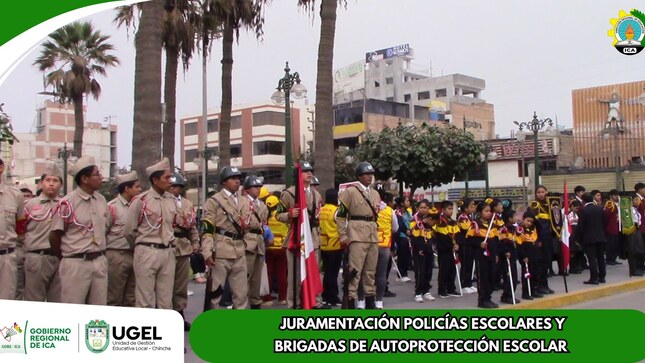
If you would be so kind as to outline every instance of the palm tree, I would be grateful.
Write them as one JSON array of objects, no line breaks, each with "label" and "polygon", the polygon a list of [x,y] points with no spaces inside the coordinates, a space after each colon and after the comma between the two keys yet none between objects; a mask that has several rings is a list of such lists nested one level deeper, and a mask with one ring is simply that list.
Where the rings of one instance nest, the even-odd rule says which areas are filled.
[{"label": "palm tree", "polygon": [[[323,189],[333,188],[335,180],[333,134],[334,120],[332,99],[333,93],[333,76],[332,72],[334,43],[338,0],[321,0],[320,14],[321,22],[320,42],[318,52],[316,91],[316,100],[315,104],[316,110],[315,157],[316,174],[319,178]],[[315,0],[298,0],[298,4],[313,12]]]},{"label": "palm tree", "polygon": [[34,63],[41,72],[47,73],[45,77],[46,85],[52,85],[58,98],[61,103],[72,102],[74,107],[75,123],[73,154],[79,158],[82,154],[84,124],[83,109],[83,96],[92,95],[96,100],[100,97],[101,87],[95,77],[96,75],[107,76],[106,68],[120,64],[118,58],[110,53],[114,50],[113,45],[107,42],[110,37],[93,28],[91,22],[75,22],[61,28],[50,34],[48,39],[42,45],[41,53]]},{"label": "palm tree", "polygon": [[222,40],[223,40],[222,63],[222,90],[221,111],[219,123],[219,163],[220,167],[226,166],[230,165],[230,130],[232,99],[232,78],[233,56],[233,43],[234,39],[239,40],[239,29],[242,27],[255,32],[257,38],[261,37],[263,33],[262,29],[264,21],[263,7],[270,0],[207,0],[212,2],[211,12],[215,19],[219,19],[223,25]]},{"label": "palm tree", "polygon": [[[145,175],[145,168],[159,159],[161,154],[161,125],[160,121],[162,117],[161,98],[161,60],[164,10],[165,0],[153,0],[142,3],[139,27],[135,39],[136,56],[135,60],[134,105],[133,135],[132,144],[132,166],[141,176]],[[142,184],[146,187],[149,183],[145,178],[141,178]]]}]

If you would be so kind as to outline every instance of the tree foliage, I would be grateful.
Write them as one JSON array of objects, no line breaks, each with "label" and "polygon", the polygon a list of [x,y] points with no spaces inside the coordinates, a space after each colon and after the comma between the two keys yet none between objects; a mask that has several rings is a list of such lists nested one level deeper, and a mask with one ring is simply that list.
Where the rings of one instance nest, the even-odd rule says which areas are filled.
[{"label": "tree foliage", "polygon": [[423,125],[417,126],[400,124],[395,128],[386,128],[379,133],[368,132],[363,142],[356,150],[356,159],[370,161],[375,168],[377,179],[386,180],[390,177],[407,184],[413,192],[415,188],[426,188],[435,187],[452,181],[455,176],[461,176],[467,171],[482,163],[480,156],[484,151],[483,145],[475,141],[471,133],[465,133],[453,126],[443,127]]}]

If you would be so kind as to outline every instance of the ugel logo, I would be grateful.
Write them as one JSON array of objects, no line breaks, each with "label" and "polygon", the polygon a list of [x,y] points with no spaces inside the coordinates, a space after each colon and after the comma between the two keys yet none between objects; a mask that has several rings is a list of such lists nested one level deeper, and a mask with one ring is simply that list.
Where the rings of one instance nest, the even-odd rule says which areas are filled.
[{"label": "ugel logo", "polygon": [[607,33],[607,34],[614,39],[612,45],[621,53],[627,55],[634,55],[640,52],[645,47],[645,14],[634,8],[629,14],[622,10],[619,12],[619,16],[610,20],[612,27]]},{"label": "ugel logo", "polygon": [[108,348],[109,342],[109,325],[105,321],[101,320],[93,320],[85,325],[85,339],[86,345],[89,350],[94,353],[100,353],[104,351]]}]

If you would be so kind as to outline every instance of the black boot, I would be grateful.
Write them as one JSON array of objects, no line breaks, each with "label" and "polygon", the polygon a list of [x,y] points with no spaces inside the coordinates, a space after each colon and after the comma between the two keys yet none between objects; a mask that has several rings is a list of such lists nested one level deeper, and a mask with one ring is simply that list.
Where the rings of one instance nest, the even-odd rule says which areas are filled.
[{"label": "black boot", "polygon": [[184,331],[187,332],[190,330],[191,326],[191,324],[190,323],[186,321],[183,310],[179,312],[182,317],[184,321]]},{"label": "black boot", "polygon": [[253,309],[257,309],[257,310],[261,309],[261,304],[254,304],[256,305],[251,305],[250,308]]},{"label": "black boot", "polygon": [[347,305],[342,307],[344,308],[342,309],[356,309],[356,306],[355,299],[351,298],[347,298]]},{"label": "black boot", "polygon": [[366,296],[365,299],[365,309],[368,310],[372,309],[376,309],[375,302],[375,297],[373,296]]}]

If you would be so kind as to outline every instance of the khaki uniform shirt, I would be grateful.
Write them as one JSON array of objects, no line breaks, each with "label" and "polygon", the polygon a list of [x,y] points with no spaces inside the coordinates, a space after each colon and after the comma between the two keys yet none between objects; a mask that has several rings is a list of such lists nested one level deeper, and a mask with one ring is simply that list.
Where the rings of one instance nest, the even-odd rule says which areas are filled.
[{"label": "khaki uniform shirt", "polygon": [[125,236],[125,227],[127,215],[131,202],[127,201],[119,194],[116,198],[110,201],[108,205],[107,238],[107,249],[130,250],[135,246],[129,244]]},{"label": "khaki uniform shirt", "polygon": [[213,258],[232,259],[242,258],[245,254],[246,247],[242,236],[238,239],[233,239],[218,233],[220,231],[233,234],[240,234],[231,221],[232,218],[242,229],[242,234],[248,231],[251,216],[249,199],[238,192],[233,196],[227,190],[223,189],[207,200],[204,206],[204,234],[202,238],[202,253],[205,259],[214,255]]},{"label": "khaki uniform shirt", "polygon": [[[264,232],[263,227],[267,224],[268,216],[268,209],[265,204],[258,199],[252,200],[250,196],[246,196],[249,200],[250,210],[249,232],[245,236],[244,240],[246,244],[246,249],[247,251],[261,255],[265,255],[266,249],[264,238]],[[254,229],[254,233],[250,231]],[[259,231],[261,233],[255,233]]]},{"label": "khaki uniform shirt", "polygon": [[176,237],[174,252],[175,256],[184,256],[191,255],[195,249],[199,248],[199,233],[196,227],[196,218],[193,203],[189,200],[180,196],[176,197],[176,201],[178,213],[176,218],[174,231],[182,235],[187,235],[187,237]]},{"label": "khaki uniform shirt", "polygon": [[18,189],[4,184],[0,184],[0,249],[15,248],[17,243],[18,235],[16,230],[17,222],[24,221],[25,217],[24,210],[24,198],[21,191]]},{"label": "khaki uniform shirt", "polygon": [[175,241],[174,231],[173,227],[177,213],[177,207],[175,197],[167,191],[161,194],[152,188],[132,199],[126,218],[125,233],[126,240],[132,245],[140,243],[154,243],[166,245],[172,245]]},{"label": "khaki uniform shirt", "polygon": [[[282,192],[277,217],[278,221],[285,223],[291,228],[291,221],[288,215],[288,210],[295,207],[295,185]],[[315,218],[318,225],[318,219],[323,200],[319,192],[310,187],[305,190],[307,208],[311,218]],[[312,236],[314,245],[314,249],[318,249],[320,246],[320,229],[317,225],[312,227]],[[290,229],[285,241],[290,241],[291,231]],[[283,244],[283,248],[288,248],[288,242]]]},{"label": "khaki uniform shirt", "polygon": [[106,239],[107,205],[105,198],[96,191],[91,196],[85,192],[79,187],[66,196],[59,202],[57,213],[53,216],[51,230],[60,230],[64,232],[61,241],[61,251],[63,257],[83,253],[98,252],[106,250]]},{"label": "khaki uniform shirt", "polygon": [[25,234],[24,245],[25,251],[31,251],[42,250],[51,248],[49,237],[53,216],[60,198],[50,199],[43,194],[40,195],[31,199],[25,204],[25,213],[27,218],[27,222],[25,230]]},{"label": "khaki uniform shirt", "polygon": [[[338,196],[340,204],[337,220],[340,241],[361,242],[369,242],[378,243],[378,231],[377,220],[374,215],[374,211],[378,214],[380,201],[380,197],[377,191],[370,187],[367,191],[362,185],[357,185],[357,187],[351,186]],[[373,221],[359,220],[353,220],[352,217],[364,218],[365,217],[372,218]]]}]

